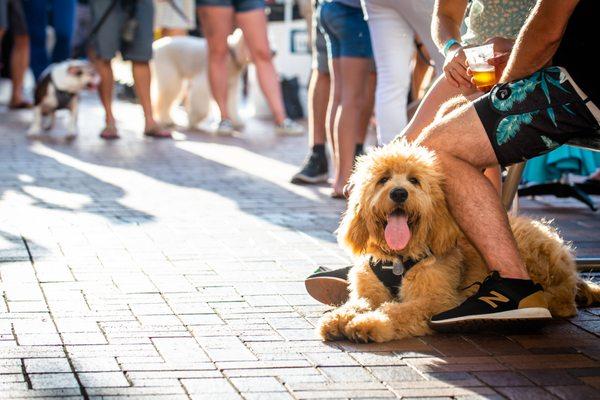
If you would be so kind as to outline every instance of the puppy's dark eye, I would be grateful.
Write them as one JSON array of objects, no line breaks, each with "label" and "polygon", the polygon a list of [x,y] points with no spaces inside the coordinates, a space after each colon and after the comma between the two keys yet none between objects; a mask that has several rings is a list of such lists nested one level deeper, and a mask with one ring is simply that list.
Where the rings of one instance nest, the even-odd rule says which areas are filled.
[{"label": "puppy's dark eye", "polygon": [[378,182],[379,185],[382,185],[389,181],[390,178],[386,176],[385,176],[381,178]]},{"label": "puppy's dark eye", "polygon": [[414,177],[410,177],[412,178],[409,178],[409,182],[414,185],[419,185],[419,183],[420,183],[418,179]]}]

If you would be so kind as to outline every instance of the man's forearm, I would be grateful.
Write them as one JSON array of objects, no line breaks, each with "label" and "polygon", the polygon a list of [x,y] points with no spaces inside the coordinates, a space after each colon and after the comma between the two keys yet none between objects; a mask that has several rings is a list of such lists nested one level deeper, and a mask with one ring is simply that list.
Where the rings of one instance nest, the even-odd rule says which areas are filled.
[{"label": "man's forearm", "polygon": [[499,82],[508,82],[525,77],[540,69],[549,63],[557,50],[571,15],[579,0],[539,0],[520,32],[506,68]]},{"label": "man's forearm", "polygon": [[467,4],[466,0],[456,1],[458,0],[438,0],[436,2],[432,20],[431,29],[432,38],[440,50],[441,50],[449,39],[453,39],[460,40],[460,28]]}]

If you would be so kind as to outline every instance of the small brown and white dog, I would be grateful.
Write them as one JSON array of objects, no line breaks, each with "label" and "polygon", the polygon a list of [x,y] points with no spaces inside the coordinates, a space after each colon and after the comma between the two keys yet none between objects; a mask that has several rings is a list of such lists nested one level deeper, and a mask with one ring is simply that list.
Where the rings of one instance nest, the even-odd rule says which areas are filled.
[{"label": "small brown and white dog", "polygon": [[[187,36],[183,37],[165,37],[154,42],[153,47],[154,58],[152,64],[152,100],[158,120],[165,125],[174,125],[171,115],[172,107],[178,103],[187,92],[185,107],[188,118],[188,126],[192,129],[209,115],[211,96],[208,80],[208,51],[206,39]],[[241,30],[238,29],[228,37],[228,44],[231,57],[231,61],[226,72],[228,77],[228,109],[231,120],[237,127],[242,125],[238,110],[239,88],[242,73],[250,62],[250,54],[245,43]]]},{"label": "small brown and white dog", "polygon": [[[481,258],[459,229],[448,210],[442,188],[444,177],[434,153],[423,147],[403,141],[380,148],[359,159],[351,181],[354,185],[345,214],[338,232],[338,238],[358,260],[350,272],[350,296],[347,303],[323,316],[318,325],[319,334],[325,341],[346,338],[355,341],[385,342],[410,336],[418,336],[431,333],[428,323],[433,315],[453,308],[478,289],[460,290],[484,279],[489,272]],[[548,223],[515,216],[510,222],[520,250],[533,281],[542,285],[550,313],[556,317],[568,317],[576,314],[576,302],[585,305],[600,301],[600,286],[583,281],[577,274],[572,250]],[[370,260],[392,262],[399,259],[421,260],[404,274],[397,295],[393,296],[372,271]],[[402,201],[398,201],[397,191],[402,191]]]},{"label": "small brown and white dog", "polygon": [[42,74],[36,84],[34,98],[34,116],[28,132],[29,137],[39,135],[43,130],[47,131],[53,128],[55,120],[55,112],[61,109],[67,109],[70,113],[70,120],[67,130],[67,138],[71,139],[77,136],[78,130],[79,95],[82,90],[95,88],[97,81],[97,75],[94,68],[87,61],[77,60],[67,60],[62,62],[50,65]]}]

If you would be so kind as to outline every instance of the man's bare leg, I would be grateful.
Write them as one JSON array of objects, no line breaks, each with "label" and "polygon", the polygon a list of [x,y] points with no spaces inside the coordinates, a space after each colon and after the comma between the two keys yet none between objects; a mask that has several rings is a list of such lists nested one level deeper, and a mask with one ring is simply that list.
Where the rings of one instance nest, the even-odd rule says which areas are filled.
[{"label": "man's bare leg", "polygon": [[435,150],[446,172],[445,183],[445,192],[449,208],[456,221],[465,234],[482,256],[490,269],[498,271],[503,278],[529,279],[523,260],[518,251],[517,244],[509,226],[507,215],[500,201],[497,191],[490,182],[481,172],[482,169],[498,165],[495,155],[486,133],[473,106],[467,105],[449,115],[437,124],[425,130],[418,141],[425,146]]},{"label": "man's bare leg", "polygon": [[309,105],[308,119],[309,125],[309,145],[311,148],[316,144],[324,144],[326,140],[326,132],[327,108],[329,99],[331,82],[329,74],[314,69],[311,76],[309,87],[308,96],[310,100]]},{"label": "man's bare leg", "polygon": [[29,66],[30,48],[28,35],[14,35],[14,45],[11,56],[11,79],[13,87],[12,88],[12,96],[10,102],[10,106],[18,106],[24,103],[23,96],[23,86],[25,74]]},{"label": "man's bare leg", "polygon": [[96,69],[100,77],[100,83],[98,89],[101,102],[105,111],[105,122],[107,126],[115,126],[115,119],[112,110],[112,100],[114,81],[110,60],[103,60],[97,58],[93,60]]}]

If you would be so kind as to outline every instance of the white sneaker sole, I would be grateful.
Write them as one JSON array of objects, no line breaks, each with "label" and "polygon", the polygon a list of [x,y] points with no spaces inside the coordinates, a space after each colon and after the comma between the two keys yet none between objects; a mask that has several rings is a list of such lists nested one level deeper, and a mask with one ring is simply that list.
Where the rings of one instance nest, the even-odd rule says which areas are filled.
[{"label": "white sneaker sole", "polygon": [[295,183],[311,183],[309,184],[323,183],[327,182],[328,178],[328,174],[323,174],[312,177],[306,175],[300,174],[295,174],[290,182]]},{"label": "white sneaker sole", "polygon": [[491,328],[515,328],[525,330],[533,329],[539,327],[541,323],[552,320],[552,315],[548,309],[540,307],[527,308],[489,314],[471,315],[438,321],[430,321],[429,326],[433,329],[442,332],[458,332]]}]

